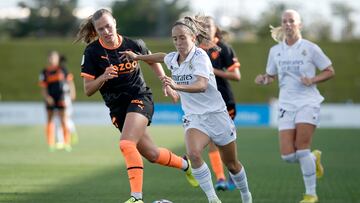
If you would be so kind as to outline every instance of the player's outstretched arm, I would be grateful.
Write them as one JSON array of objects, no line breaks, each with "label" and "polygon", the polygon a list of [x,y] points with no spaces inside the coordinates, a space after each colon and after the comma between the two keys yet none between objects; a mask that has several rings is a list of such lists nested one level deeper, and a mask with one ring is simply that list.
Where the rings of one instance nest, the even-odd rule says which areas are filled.
[{"label": "player's outstretched arm", "polygon": [[166,55],[166,53],[160,53],[162,52],[151,54],[143,55],[137,54],[131,51],[124,51],[118,53],[123,54],[120,58],[120,59],[124,59],[125,58],[129,60],[139,60],[143,61],[147,63],[159,63],[164,62],[164,59]]}]

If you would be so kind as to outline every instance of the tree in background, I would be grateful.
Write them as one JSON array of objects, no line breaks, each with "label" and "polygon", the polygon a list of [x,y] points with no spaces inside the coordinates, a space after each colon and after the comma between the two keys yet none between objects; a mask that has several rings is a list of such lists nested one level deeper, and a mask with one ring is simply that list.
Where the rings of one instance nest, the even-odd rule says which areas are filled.
[{"label": "tree in background", "polygon": [[355,9],[344,3],[332,3],[331,7],[332,9],[332,13],[336,16],[337,16],[341,19],[344,26],[341,35],[341,40],[350,40],[354,38],[353,34],[354,32],[355,24],[353,20],[351,19],[351,15],[354,11],[355,13]]},{"label": "tree in background", "polygon": [[72,13],[75,8],[77,4],[77,0],[33,0],[19,3],[19,6],[25,8],[30,8],[30,15],[27,19],[23,20],[16,20],[13,27],[10,30],[11,36],[16,37],[34,36],[38,37],[49,36],[67,36],[73,34],[74,30],[77,25],[77,19]]},{"label": "tree in background", "polygon": [[112,11],[113,15],[117,21],[120,33],[130,36],[140,36],[161,37],[165,37],[169,36],[170,30],[173,23],[179,18],[181,14],[189,10],[188,6],[187,1],[181,0],[130,0],[126,1],[115,1],[112,6]]},{"label": "tree in background", "polygon": [[280,26],[281,19],[280,18],[282,14],[282,13],[286,8],[286,4],[282,3],[272,3],[269,7],[269,8],[264,11],[261,16],[258,23],[257,24],[256,33],[259,39],[271,39],[270,34],[270,30],[269,25],[271,25],[275,27]]}]

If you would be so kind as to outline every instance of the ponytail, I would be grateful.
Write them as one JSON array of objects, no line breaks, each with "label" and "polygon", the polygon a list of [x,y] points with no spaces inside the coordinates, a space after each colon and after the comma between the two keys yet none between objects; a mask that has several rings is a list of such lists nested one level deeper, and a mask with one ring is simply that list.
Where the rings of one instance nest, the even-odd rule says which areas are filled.
[{"label": "ponytail", "polygon": [[271,34],[271,36],[276,42],[280,42],[284,40],[285,39],[285,35],[282,27],[281,26],[275,27],[274,27],[271,25],[269,25]]},{"label": "ponytail", "polygon": [[75,42],[75,43],[81,41],[86,42],[84,43],[88,44],[90,43],[98,38],[98,35],[94,26],[94,21],[98,20],[101,17],[105,14],[112,16],[112,14],[109,10],[105,9],[99,9],[92,15],[82,22],[79,28]]},{"label": "ponytail", "polygon": [[77,42],[81,41],[87,44],[88,44],[95,40],[98,36],[98,35],[92,22],[92,18],[93,16],[91,15],[85,20],[81,23],[75,42]]}]

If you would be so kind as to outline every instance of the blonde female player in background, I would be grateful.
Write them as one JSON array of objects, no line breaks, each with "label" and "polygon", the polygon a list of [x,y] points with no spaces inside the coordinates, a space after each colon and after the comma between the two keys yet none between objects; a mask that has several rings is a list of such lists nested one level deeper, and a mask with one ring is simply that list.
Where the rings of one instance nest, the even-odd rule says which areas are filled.
[{"label": "blonde female player in background", "polygon": [[[117,33],[117,25],[115,20],[110,11],[103,9],[98,10],[81,24],[77,40],[81,40],[87,43],[83,56],[81,74],[84,84],[84,90],[87,96],[91,96],[99,90],[106,105],[110,111],[110,115],[114,125],[121,132],[119,147],[125,160],[131,191],[131,197],[124,203],[143,203],[143,164],[142,155],[151,162],[159,164],[164,166],[176,168],[184,171],[189,182],[193,186],[199,185],[191,173],[191,166],[187,159],[176,155],[166,148],[158,148],[152,140],[149,132],[147,128],[150,125],[154,110],[154,104],[150,88],[146,84],[141,69],[140,64],[136,61],[130,61],[122,60],[120,52],[130,50],[139,53],[146,54],[150,52],[142,40],[133,40]],[[166,76],[160,63],[148,63],[158,77],[161,78]],[[177,93],[168,86],[164,86],[164,91],[171,96],[174,100],[178,99]]]},{"label": "blonde female player in background", "polygon": [[212,141],[216,144],[220,151],[222,161],[230,172],[230,175],[236,186],[240,191],[243,203],[252,203],[252,197],[248,185],[245,169],[238,160],[237,156],[236,137],[236,128],[226,109],[226,106],[219,91],[217,89],[215,77],[210,59],[204,50],[196,46],[196,44],[207,43],[213,43],[207,37],[206,30],[199,24],[205,21],[202,16],[197,16],[196,18],[186,17],[177,21],[172,28],[172,37],[174,45],[177,51],[168,54],[162,53],[157,53],[149,55],[139,55],[129,51],[121,52],[127,55],[128,60],[142,60],[146,62],[165,62],[173,77],[164,76],[162,80],[164,85],[168,85],[173,89],[177,91],[180,96],[182,108],[185,114],[183,120],[183,125],[185,129],[185,141],[187,153],[192,163],[192,169],[194,177],[196,178],[207,197],[210,203],[217,203],[221,202],[218,197],[213,186],[210,170],[207,165],[203,160],[201,154],[208,144]]},{"label": "blonde female player in background", "polygon": [[[319,201],[316,192],[316,177],[320,178],[323,174],[323,168],[321,164],[321,151],[315,150],[311,153],[310,149],[313,135],[319,120],[320,104],[324,99],[316,88],[316,84],[327,80],[334,76],[334,70],[329,59],[317,45],[307,40],[302,39],[301,32],[302,25],[300,16],[298,12],[294,10],[286,10],[282,15],[281,27],[273,28],[272,33],[273,38],[280,43],[271,48],[269,55],[265,74],[258,75],[255,79],[255,83],[261,85],[267,85],[273,82],[276,76],[279,82],[279,127],[280,151],[282,159],[289,163],[299,163],[300,165],[306,190],[303,198],[299,203],[314,203]],[[320,70],[320,74],[316,74],[316,68]]]}]

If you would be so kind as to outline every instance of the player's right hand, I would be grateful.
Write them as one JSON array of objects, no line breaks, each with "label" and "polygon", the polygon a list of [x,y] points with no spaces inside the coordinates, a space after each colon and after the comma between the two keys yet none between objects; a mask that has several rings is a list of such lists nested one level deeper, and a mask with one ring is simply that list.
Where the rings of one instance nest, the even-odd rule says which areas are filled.
[{"label": "player's right hand", "polygon": [[139,55],[131,51],[123,51],[118,53],[123,55],[120,56],[120,60],[121,60],[125,59],[129,61],[133,60],[137,60],[137,56]]},{"label": "player's right hand", "polygon": [[47,96],[46,99],[46,103],[51,106],[55,104],[53,103],[55,103],[53,98],[51,96]]},{"label": "player's right hand", "polygon": [[112,66],[107,67],[102,75],[102,76],[105,82],[106,81],[107,81],[114,78],[118,77],[118,75],[117,71],[115,67],[111,65]]}]

